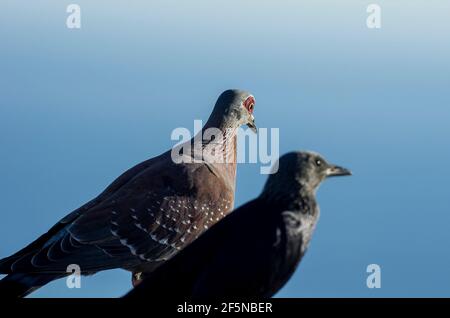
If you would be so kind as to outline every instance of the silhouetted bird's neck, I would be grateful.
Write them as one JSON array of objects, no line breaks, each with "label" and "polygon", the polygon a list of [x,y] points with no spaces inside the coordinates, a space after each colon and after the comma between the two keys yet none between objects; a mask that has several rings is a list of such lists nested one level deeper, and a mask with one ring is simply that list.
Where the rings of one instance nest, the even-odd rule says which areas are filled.
[{"label": "silhouetted bird's neck", "polygon": [[297,181],[293,182],[273,182],[269,179],[260,196],[261,199],[271,204],[272,205],[280,207],[281,210],[288,210],[294,212],[298,212],[301,214],[315,215],[317,211],[317,205],[315,197],[315,191],[306,186],[306,187]]}]

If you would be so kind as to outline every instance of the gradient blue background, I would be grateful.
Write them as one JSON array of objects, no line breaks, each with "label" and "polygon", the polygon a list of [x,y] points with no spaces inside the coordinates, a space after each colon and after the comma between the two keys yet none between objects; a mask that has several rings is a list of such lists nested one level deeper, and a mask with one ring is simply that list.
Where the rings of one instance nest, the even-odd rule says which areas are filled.
[{"label": "gradient blue background", "polygon": [[[126,169],[171,147],[170,133],[176,127],[193,128],[193,119],[206,119],[218,94],[225,89],[237,87],[250,90],[257,98],[256,116],[259,127],[280,127],[280,153],[302,148],[318,151],[331,161],[352,168],[354,177],[329,180],[318,190],[322,214],[311,247],[295,275],[278,295],[284,297],[333,296],[450,296],[450,197],[448,187],[450,172],[450,26],[448,1],[378,1],[382,8],[382,29],[376,30],[366,28],[366,8],[371,1],[186,1],[76,1],[82,8],[82,29],[70,30],[65,27],[67,1],[2,1],[0,7],[0,196],[1,202],[0,257],[7,256],[33,240],[66,214],[95,196]],[[71,297],[90,296],[113,297],[121,295],[130,288],[130,274],[121,270],[114,270],[83,279],[80,290],[66,288],[65,280],[56,281],[35,293],[36,297],[58,296]],[[259,174],[259,165],[243,164],[238,167],[237,205],[258,195],[266,178]],[[382,289],[366,288],[366,265],[378,263],[382,270]]]}]

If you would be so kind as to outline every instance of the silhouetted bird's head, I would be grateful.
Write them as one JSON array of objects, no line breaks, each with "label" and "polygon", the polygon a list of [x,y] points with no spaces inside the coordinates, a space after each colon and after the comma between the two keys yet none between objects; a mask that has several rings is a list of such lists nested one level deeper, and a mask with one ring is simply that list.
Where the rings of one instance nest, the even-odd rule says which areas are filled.
[{"label": "silhouetted bird's head", "polygon": [[306,193],[314,194],[322,181],[329,177],[336,176],[346,176],[351,175],[350,170],[327,162],[321,155],[313,152],[291,152],[284,155],[279,159],[278,172],[270,176],[262,193],[271,197],[294,198],[299,195],[299,190],[307,191]]},{"label": "silhouetted bird's head", "polygon": [[255,132],[257,131],[255,123],[255,119],[253,114],[255,105],[255,97],[247,91],[234,89],[224,91],[219,97],[209,120],[209,126],[220,128],[237,128],[245,124]]}]

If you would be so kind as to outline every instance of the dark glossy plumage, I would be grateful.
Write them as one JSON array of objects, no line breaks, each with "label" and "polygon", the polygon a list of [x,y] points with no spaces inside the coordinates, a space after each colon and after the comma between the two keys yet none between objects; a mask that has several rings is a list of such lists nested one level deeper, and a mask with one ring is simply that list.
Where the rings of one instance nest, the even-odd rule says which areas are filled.
[{"label": "dark glossy plumage", "polygon": [[280,159],[279,173],[269,177],[264,190],[258,198],[238,208],[178,254],[149,275],[143,282],[128,294],[126,298],[143,297],[154,298],[163,297],[192,298],[251,297],[271,297],[284,285],[294,272],[308,246],[319,215],[319,210],[315,198],[315,192],[318,186],[328,175],[348,175],[349,171],[339,167],[330,165],[316,153],[288,153]]}]

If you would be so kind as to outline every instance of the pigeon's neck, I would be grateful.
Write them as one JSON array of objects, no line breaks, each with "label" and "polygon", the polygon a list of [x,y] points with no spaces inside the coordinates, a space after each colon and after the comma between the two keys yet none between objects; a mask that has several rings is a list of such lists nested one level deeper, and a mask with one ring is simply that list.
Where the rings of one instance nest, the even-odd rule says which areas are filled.
[{"label": "pigeon's neck", "polygon": [[214,125],[210,120],[194,138],[194,143],[196,147],[201,147],[204,160],[210,159],[214,163],[219,163],[232,164],[235,166],[237,158],[236,150],[237,146],[237,132],[238,128],[224,122],[218,125]]},{"label": "pigeon's neck", "polygon": [[206,123],[203,128],[203,131],[210,129],[218,129],[225,133],[226,130],[230,130],[235,131],[239,126],[238,122],[229,116],[221,115],[220,116],[215,113],[217,112],[213,112],[213,113],[210,117]]},{"label": "pigeon's neck", "polygon": [[[237,146],[237,129],[225,129],[223,130],[212,127],[205,126],[191,141],[191,155],[196,161],[205,163],[210,171],[224,182],[228,189],[234,193],[236,180],[237,156],[236,150]],[[207,129],[212,128],[212,130]]]}]

